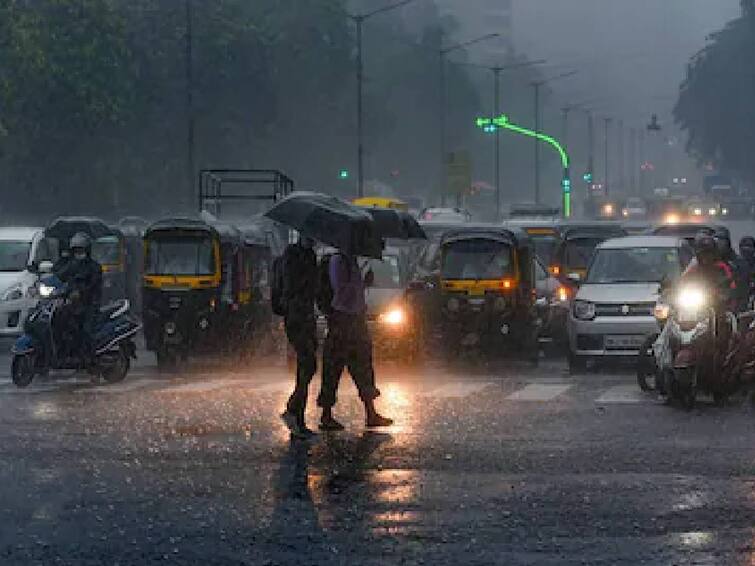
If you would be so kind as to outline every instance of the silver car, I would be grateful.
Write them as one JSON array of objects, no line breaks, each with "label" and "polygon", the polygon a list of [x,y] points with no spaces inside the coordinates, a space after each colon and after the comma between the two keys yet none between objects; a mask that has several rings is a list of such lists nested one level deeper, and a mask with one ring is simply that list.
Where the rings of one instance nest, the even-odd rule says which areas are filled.
[{"label": "silver car", "polygon": [[607,240],[597,247],[592,257],[585,279],[579,282],[579,288],[571,306],[568,319],[569,355],[570,371],[583,370],[588,360],[598,358],[636,356],[647,336],[659,332],[654,312],[661,281],[672,281],[678,278],[694,254],[688,243],[676,237],[654,236],[632,236]]}]

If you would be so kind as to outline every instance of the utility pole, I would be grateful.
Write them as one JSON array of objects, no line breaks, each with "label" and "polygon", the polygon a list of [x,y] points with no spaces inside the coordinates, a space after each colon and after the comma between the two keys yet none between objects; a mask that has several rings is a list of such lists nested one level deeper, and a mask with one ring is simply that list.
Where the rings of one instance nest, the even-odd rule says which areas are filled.
[{"label": "utility pole", "polygon": [[[500,168],[500,128],[495,128],[495,180],[496,202],[496,222],[500,220],[501,204],[501,191]],[[494,80],[494,116],[497,117],[501,115],[500,100],[500,75],[503,69],[500,67],[493,68]]]},{"label": "utility pole", "polygon": [[604,167],[604,193],[608,197],[610,184],[609,177],[610,168],[609,167],[609,130],[610,124],[612,120],[610,117],[604,117],[604,128],[605,133],[604,138],[604,160],[605,158]]},{"label": "utility pole", "polygon": [[363,110],[363,25],[366,20],[376,15],[394,10],[412,2],[416,0],[403,0],[396,3],[373,11],[368,13],[355,15],[350,14],[349,17],[355,23],[356,29],[357,55],[357,127],[358,188],[358,196],[364,196],[364,129],[363,125],[364,121]]},{"label": "utility pole", "polygon": [[618,158],[619,178],[618,182],[619,190],[625,192],[626,187],[625,186],[626,179],[625,170],[625,151],[624,128],[623,120],[619,119],[618,122]]},{"label": "utility pole", "polygon": [[439,114],[440,134],[440,174],[439,179],[441,186],[441,206],[445,206],[447,194],[446,179],[447,140],[446,131],[447,127],[446,122],[447,100],[448,94],[447,90],[446,69],[447,55],[452,52],[456,51],[493,38],[499,37],[500,33],[491,33],[480,37],[444,48],[439,49],[438,53],[439,57],[439,78],[440,82],[439,86],[440,98]]},{"label": "utility pole", "polygon": [[645,164],[646,160],[645,153],[645,133],[644,129],[640,129],[639,134],[639,161],[640,165],[639,178],[639,194],[642,196],[646,194],[645,181]]},{"label": "utility pole", "polygon": [[193,11],[192,0],[185,0],[185,53],[186,101],[187,123],[187,156],[186,165],[187,185],[189,194],[187,201],[190,209],[196,197],[195,190],[195,121],[193,97],[194,86],[193,73],[193,31],[192,27],[193,19]]},{"label": "utility pole", "polygon": [[630,128],[630,144],[629,159],[630,175],[631,193],[636,196],[638,195],[637,176],[637,162],[636,158],[637,138],[637,132],[635,128]]},{"label": "utility pole", "polygon": [[[550,78],[530,83],[534,90],[534,118],[535,126],[534,130],[536,134],[540,134],[541,125],[540,122],[540,88],[544,85],[560,79],[566,78],[575,75],[578,71],[570,71]],[[535,138],[535,203],[540,204],[540,141]]]}]

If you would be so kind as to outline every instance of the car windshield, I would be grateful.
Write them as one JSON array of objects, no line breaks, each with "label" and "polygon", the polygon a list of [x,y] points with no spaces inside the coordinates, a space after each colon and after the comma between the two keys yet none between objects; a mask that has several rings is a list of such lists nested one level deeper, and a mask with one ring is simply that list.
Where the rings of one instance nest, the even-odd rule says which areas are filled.
[{"label": "car windshield", "polygon": [[474,280],[489,279],[498,279],[513,273],[513,266],[511,246],[503,242],[493,240],[473,239],[454,242],[445,246],[443,257],[441,273],[444,279],[470,279]]},{"label": "car windshield", "polygon": [[567,269],[586,269],[588,265],[594,249],[605,239],[594,237],[586,237],[584,238],[577,238],[571,239],[566,243],[565,250],[565,265]]},{"label": "car windshield", "polygon": [[24,241],[0,241],[0,272],[17,272],[26,269],[29,258],[31,243]]},{"label": "car windshield", "polygon": [[121,259],[121,248],[119,239],[115,236],[108,236],[96,239],[92,246],[92,258],[102,265],[114,265],[120,263]]},{"label": "car windshield", "polygon": [[384,256],[382,260],[373,259],[369,261],[375,277],[373,286],[374,288],[391,289],[400,288],[401,284],[401,278],[398,257],[394,256]]},{"label": "car windshield", "polygon": [[212,239],[208,237],[162,236],[148,241],[145,259],[145,273],[149,275],[180,275],[193,276],[212,275],[215,271],[215,253]]},{"label": "car windshield", "polygon": [[681,265],[677,248],[659,248],[638,247],[634,248],[610,249],[601,249],[596,252],[595,257],[587,275],[586,282],[596,284],[659,282],[665,279],[672,280],[677,279],[681,272]]}]

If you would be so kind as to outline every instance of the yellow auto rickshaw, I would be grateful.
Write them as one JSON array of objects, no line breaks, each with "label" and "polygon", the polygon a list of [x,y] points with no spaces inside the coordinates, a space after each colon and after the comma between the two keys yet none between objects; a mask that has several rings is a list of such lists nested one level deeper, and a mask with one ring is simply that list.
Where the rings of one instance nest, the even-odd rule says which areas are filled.
[{"label": "yellow auto rickshaw", "polygon": [[538,328],[535,310],[536,285],[535,278],[535,254],[526,233],[518,230],[509,230],[496,226],[458,229],[445,233],[440,243],[440,283],[442,310],[442,330],[445,351],[455,357],[470,349],[476,348],[489,355],[504,350],[522,352],[529,360],[536,361],[538,356]]},{"label": "yellow auto rickshaw", "polygon": [[409,210],[409,204],[399,199],[388,197],[362,197],[353,200],[352,203],[357,206],[371,208],[388,208],[408,212]]}]

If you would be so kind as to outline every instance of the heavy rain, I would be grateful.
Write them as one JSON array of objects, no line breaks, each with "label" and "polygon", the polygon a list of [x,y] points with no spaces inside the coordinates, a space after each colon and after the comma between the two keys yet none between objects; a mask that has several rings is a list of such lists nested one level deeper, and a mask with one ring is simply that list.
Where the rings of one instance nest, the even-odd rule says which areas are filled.
[{"label": "heavy rain", "polygon": [[745,0],[0,0],[0,565],[15,565],[564,564],[755,564],[755,1]]}]

